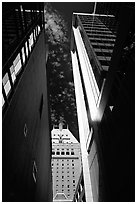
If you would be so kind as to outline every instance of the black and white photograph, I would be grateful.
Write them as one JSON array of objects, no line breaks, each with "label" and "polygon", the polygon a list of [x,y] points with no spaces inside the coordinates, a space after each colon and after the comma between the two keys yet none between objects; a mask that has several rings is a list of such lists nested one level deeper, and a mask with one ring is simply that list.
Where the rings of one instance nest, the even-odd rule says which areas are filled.
[{"label": "black and white photograph", "polygon": [[2,185],[1,190],[2,202],[135,202],[135,1],[126,2],[110,1],[99,2],[87,1],[52,2],[30,1],[19,2],[1,1],[2,13],[2,126],[2,148],[1,167]]}]

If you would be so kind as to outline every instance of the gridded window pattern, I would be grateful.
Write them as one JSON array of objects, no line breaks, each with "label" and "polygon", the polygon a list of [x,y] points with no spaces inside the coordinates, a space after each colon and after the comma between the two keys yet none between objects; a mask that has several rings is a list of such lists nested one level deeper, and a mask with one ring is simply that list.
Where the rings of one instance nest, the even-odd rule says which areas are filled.
[{"label": "gridded window pattern", "polygon": [[[3,78],[2,81],[4,88],[5,93],[7,97],[8,97],[11,91],[12,86],[11,86],[9,78],[9,75],[8,75],[10,72],[11,79],[14,86],[16,79],[20,76],[17,74],[19,74],[22,68],[23,64],[25,64],[26,58],[29,54],[29,50],[31,51],[33,44],[34,46],[34,40],[35,42],[36,38],[39,34],[41,29],[40,30],[40,26],[37,26],[32,32],[30,36],[29,37],[28,41],[24,42],[24,45],[11,63],[11,66],[9,68],[9,73],[6,73]],[[4,96],[2,99],[2,107],[5,102]]]},{"label": "gridded window pattern", "polygon": [[[84,16],[80,15],[79,17],[81,20],[83,26],[91,43],[91,44],[95,50],[95,52],[99,61],[101,64],[102,68],[106,71],[108,71],[108,67],[109,67],[112,54],[114,46],[116,36],[114,35],[110,29],[110,25],[108,28],[104,23],[106,20],[107,22],[109,18],[107,17],[96,17],[95,15],[94,19],[92,16]],[[98,52],[96,52],[96,49],[98,49]],[[107,50],[109,51],[110,49],[110,52],[106,52]],[[112,17],[111,20],[112,22]]]}]

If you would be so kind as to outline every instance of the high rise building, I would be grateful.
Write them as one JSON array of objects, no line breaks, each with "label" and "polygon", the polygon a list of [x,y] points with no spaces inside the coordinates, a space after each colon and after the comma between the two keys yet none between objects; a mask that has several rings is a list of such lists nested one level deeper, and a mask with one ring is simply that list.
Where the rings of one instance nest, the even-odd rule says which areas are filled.
[{"label": "high rise building", "polygon": [[72,24],[71,51],[75,89],[80,139],[82,156],[83,172],[80,178],[78,186],[74,197],[74,201],[81,201],[81,194],[82,192],[80,188],[81,181],[84,180],[85,198],[86,201],[134,201],[135,197],[134,178],[134,123],[134,82],[135,67],[134,63],[135,33],[135,7],[134,3],[107,3],[96,3],[94,11],[92,14],[82,13],[73,13]]},{"label": "high rise building", "polygon": [[48,55],[48,47],[45,40],[44,17],[44,3],[27,3],[13,2],[8,3],[2,2],[2,55],[3,59],[2,76],[2,107],[3,111],[2,126],[2,200],[8,202],[10,201],[15,202],[52,201],[52,186],[51,161],[51,142],[49,125],[48,102],[47,84],[46,63]]},{"label": "high rise building", "polygon": [[61,122],[58,129],[54,128],[53,129],[51,133],[52,135],[52,162],[53,192],[53,201],[58,202],[72,202],[78,182],[82,170],[81,157],[81,152],[80,145],[76,139],[69,130],[68,128],[63,128],[63,126]]}]

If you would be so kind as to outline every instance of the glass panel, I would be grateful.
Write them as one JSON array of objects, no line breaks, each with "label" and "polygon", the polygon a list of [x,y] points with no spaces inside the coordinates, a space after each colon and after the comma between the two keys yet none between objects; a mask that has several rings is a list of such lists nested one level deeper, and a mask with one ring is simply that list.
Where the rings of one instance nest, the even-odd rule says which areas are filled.
[{"label": "glass panel", "polygon": [[13,62],[13,65],[16,66],[16,65],[20,59],[20,55],[19,53]]},{"label": "glass panel", "polygon": [[16,76],[19,72],[21,68],[21,61],[20,59],[15,67],[15,74]]},{"label": "glass panel", "polygon": [[22,49],[22,54],[23,64],[25,62],[25,58],[24,47]]},{"label": "glass panel", "polygon": [[10,81],[8,80],[4,87],[6,95],[7,96],[11,89]]},{"label": "glass panel", "polygon": [[40,31],[40,26],[38,26],[38,35]]},{"label": "glass panel", "polygon": [[26,50],[26,54],[28,57],[28,49],[27,42],[25,44]]},{"label": "glass panel", "polygon": [[33,45],[33,33],[31,33],[29,41],[29,45],[30,51]]},{"label": "glass panel", "polygon": [[5,86],[5,85],[7,82],[9,78],[7,73],[6,72],[5,76],[4,76],[2,81],[4,86]]},{"label": "glass panel", "polygon": [[11,76],[13,84],[14,83],[16,79],[15,72],[13,64],[10,68]]}]

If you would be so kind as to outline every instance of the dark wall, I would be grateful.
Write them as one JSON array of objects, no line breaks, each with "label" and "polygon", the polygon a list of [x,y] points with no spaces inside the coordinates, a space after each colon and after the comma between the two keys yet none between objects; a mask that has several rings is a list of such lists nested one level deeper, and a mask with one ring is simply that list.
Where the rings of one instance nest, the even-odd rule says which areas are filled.
[{"label": "dark wall", "polygon": [[[50,165],[51,153],[51,146],[48,115],[47,94],[46,66],[46,57],[44,35],[44,30],[40,36],[38,41],[31,55],[27,65],[20,81],[11,101],[11,103],[3,119],[2,132],[2,180],[3,185],[2,187],[3,197],[3,201],[49,201],[52,194],[51,193],[52,186],[51,185],[51,169]],[[37,181],[34,180],[32,172],[34,171]],[[35,160],[36,166],[33,170],[33,168],[33,164]],[[26,131],[26,136],[24,135],[24,131]]]}]

